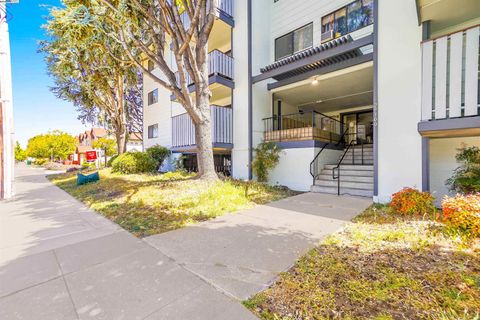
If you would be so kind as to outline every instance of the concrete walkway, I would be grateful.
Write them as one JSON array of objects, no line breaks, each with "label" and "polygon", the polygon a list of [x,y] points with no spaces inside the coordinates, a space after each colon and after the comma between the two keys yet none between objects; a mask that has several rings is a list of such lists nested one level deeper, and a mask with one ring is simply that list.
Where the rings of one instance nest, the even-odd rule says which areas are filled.
[{"label": "concrete walkway", "polygon": [[284,271],[327,234],[334,231],[370,204],[368,199],[305,194],[175,231],[139,240],[108,220],[93,212],[45,179],[43,170],[18,166],[15,199],[0,203],[0,319],[150,319],[256,319],[238,302],[267,287],[280,271]]}]

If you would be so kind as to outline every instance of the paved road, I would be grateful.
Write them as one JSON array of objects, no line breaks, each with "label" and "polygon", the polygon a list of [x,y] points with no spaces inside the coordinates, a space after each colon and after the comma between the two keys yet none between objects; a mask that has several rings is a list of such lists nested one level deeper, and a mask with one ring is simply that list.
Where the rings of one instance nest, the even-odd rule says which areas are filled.
[{"label": "paved road", "polygon": [[369,205],[368,199],[305,194],[175,231],[139,240],[108,220],[93,212],[45,179],[43,170],[18,166],[16,186],[17,196],[12,200],[0,203],[0,319],[126,319],[256,319],[253,315],[241,305],[240,301],[261,290],[271,283],[279,272],[288,269],[298,257],[311,248],[327,234],[337,229],[346,221]]}]

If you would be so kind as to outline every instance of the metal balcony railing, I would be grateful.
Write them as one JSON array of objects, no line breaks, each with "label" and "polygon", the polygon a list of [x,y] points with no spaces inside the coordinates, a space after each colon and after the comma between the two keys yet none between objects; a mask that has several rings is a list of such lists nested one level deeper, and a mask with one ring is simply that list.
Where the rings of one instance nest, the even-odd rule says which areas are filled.
[{"label": "metal balcony railing", "polygon": [[422,43],[422,120],[426,121],[450,118],[456,118],[479,115],[480,101],[479,89],[480,85],[480,70],[479,66],[480,52],[479,48],[480,38],[480,25],[475,27],[460,31],[431,40],[426,41]]},{"label": "metal balcony railing", "polygon": [[343,126],[341,122],[324,114],[313,111],[276,116],[263,119],[264,125],[264,137],[265,141],[277,142],[286,141],[319,140],[327,142],[339,142],[343,138],[342,135]]},{"label": "metal balcony railing", "polygon": [[[209,53],[208,58],[209,72],[209,76],[215,75],[219,75],[225,78],[229,79],[233,79],[234,69],[233,70],[234,62],[232,57],[218,50],[214,50]],[[194,80],[191,78],[189,74],[186,74],[187,85],[191,85],[194,84]],[[179,82],[179,75],[177,71],[176,75],[177,83]]]},{"label": "metal balcony railing", "polygon": [[[211,108],[212,130],[212,142],[215,144],[233,144],[233,118],[232,109],[229,107],[223,107],[212,105]],[[194,146],[196,145],[195,132],[195,127],[189,115],[187,113],[172,117],[172,147],[176,148]]]}]

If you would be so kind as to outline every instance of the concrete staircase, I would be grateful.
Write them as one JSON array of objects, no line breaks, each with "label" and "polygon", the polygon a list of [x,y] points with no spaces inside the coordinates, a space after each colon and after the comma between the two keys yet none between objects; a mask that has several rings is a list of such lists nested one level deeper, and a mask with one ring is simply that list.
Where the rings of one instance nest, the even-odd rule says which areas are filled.
[{"label": "concrete staircase", "polygon": [[[373,145],[363,145],[363,164],[362,161],[362,150],[361,146],[351,147],[345,156],[340,167],[340,194],[345,194],[369,197],[373,197],[373,178],[374,174],[373,161]],[[339,160],[334,164],[327,164],[316,178],[315,183],[311,188],[312,192],[335,194],[338,192],[338,180],[333,178],[333,170],[337,165]],[[338,175],[338,169],[335,174]]]}]

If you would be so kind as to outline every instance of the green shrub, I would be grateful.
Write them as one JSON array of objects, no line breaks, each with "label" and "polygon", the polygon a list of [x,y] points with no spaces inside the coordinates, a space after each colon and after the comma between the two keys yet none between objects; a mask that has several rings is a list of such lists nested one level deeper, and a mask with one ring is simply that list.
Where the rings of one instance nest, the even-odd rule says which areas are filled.
[{"label": "green shrub", "polygon": [[95,162],[85,162],[87,161],[83,162],[81,166],[81,170],[93,170],[97,169],[96,166]]},{"label": "green shrub", "polygon": [[281,150],[275,143],[271,142],[264,142],[259,144],[255,150],[255,158],[252,164],[252,168],[257,177],[259,182],[266,182],[268,179],[268,175],[269,171],[273,169],[278,164],[280,157]]},{"label": "green shrub", "polygon": [[412,188],[405,188],[400,191],[392,195],[392,200],[389,205],[394,211],[400,214],[405,215],[414,215],[418,216],[433,215],[435,214],[436,210],[434,203],[435,199],[429,192],[420,192],[419,190]]},{"label": "green shrub", "polygon": [[34,162],[35,165],[43,166],[44,165],[48,162],[48,159],[38,158],[40,159],[36,159]]},{"label": "green shrub", "polygon": [[170,154],[170,150],[164,147],[159,145],[156,145],[147,149],[146,148],[146,153],[153,159],[156,161],[157,165],[157,169],[162,165],[165,160]]},{"label": "green shrub", "polygon": [[459,192],[464,194],[480,192],[480,148],[476,147],[468,147],[464,145],[462,148],[458,149],[458,154],[456,155],[456,159],[461,165],[454,171],[453,176],[446,181],[452,191]]},{"label": "green shrub", "polygon": [[470,237],[480,237],[480,194],[472,194],[470,195],[458,195],[454,197],[445,197],[442,202],[443,219],[448,226],[457,230]]},{"label": "green shrub", "polygon": [[113,162],[118,156],[119,155],[115,155],[111,157],[110,158],[107,162],[107,167],[111,167]]},{"label": "green shrub", "polygon": [[112,171],[118,173],[128,174],[141,173],[147,173],[156,171],[157,162],[153,159],[146,153],[142,152],[128,152],[118,156],[112,163]]}]

